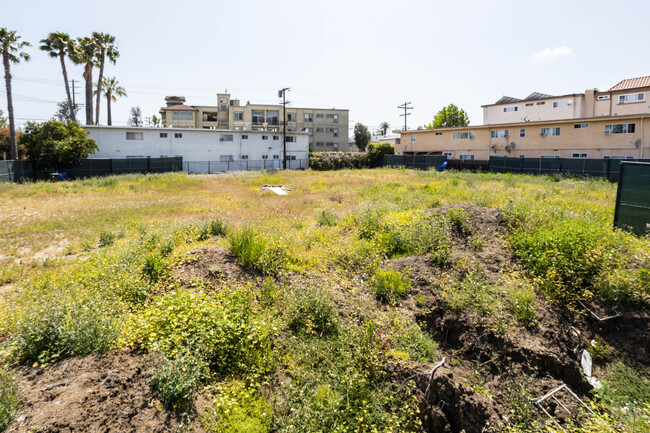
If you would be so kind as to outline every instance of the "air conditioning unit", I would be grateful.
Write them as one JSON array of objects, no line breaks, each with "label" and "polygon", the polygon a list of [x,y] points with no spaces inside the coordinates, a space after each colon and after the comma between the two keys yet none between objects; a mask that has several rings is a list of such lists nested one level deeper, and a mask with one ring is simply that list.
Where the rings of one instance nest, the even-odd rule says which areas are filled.
[{"label": "air conditioning unit", "polygon": [[509,136],[508,132],[505,132],[504,137],[507,137],[505,138],[509,137]]},{"label": "air conditioning unit", "polygon": [[609,130],[605,130],[604,133],[605,134],[609,135],[610,133],[611,135],[611,131]]},{"label": "air conditioning unit", "polygon": [[470,133],[469,136],[470,139],[473,139],[474,138],[474,134],[472,133]]}]

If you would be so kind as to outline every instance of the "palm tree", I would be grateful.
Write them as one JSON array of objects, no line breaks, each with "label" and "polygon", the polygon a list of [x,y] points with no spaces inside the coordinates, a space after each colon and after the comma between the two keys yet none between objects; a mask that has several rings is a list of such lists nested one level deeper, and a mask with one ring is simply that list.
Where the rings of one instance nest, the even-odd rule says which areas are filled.
[{"label": "palm tree", "polygon": [[63,32],[53,32],[48,35],[48,37],[40,41],[42,45],[40,47],[41,50],[47,52],[50,56],[54,58],[58,57],[60,60],[65,86],[70,117],[74,121],[76,121],[75,111],[73,104],[70,90],[65,62],[65,57],[70,43],[70,39],[69,35]]},{"label": "palm tree", "polygon": [[19,63],[22,58],[25,61],[29,61],[30,56],[26,52],[20,51],[25,47],[31,47],[30,43],[25,41],[19,42],[20,36],[16,36],[16,31],[10,31],[3,27],[0,30],[0,48],[2,51],[2,55],[5,74],[5,79],[7,99],[11,150],[11,156],[14,160],[18,158],[18,151],[16,139],[11,84],[11,80],[10,63]]},{"label": "palm tree", "polygon": [[[103,89],[104,95],[107,100],[107,123],[110,127],[112,125],[111,110],[111,101],[115,102],[118,96],[120,97],[127,96],[125,90],[114,77],[103,77]],[[98,84],[98,89],[96,93],[99,91],[100,86]]]},{"label": "palm tree", "polygon": [[382,135],[385,137],[390,127],[390,125],[386,120],[379,125],[379,129],[382,131]]},{"label": "palm tree", "polygon": [[92,104],[93,88],[92,71],[93,67],[97,65],[96,60],[97,47],[93,39],[89,37],[79,37],[76,42],[71,42],[69,46],[69,54],[73,63],[80,65],[84,65],[83,77],[85,81],[85,105],[86,125],[93,125],[93,115]]},{"label": "palm tree", "polygon": [[115,37],[106,33],[93,32],[92,36],[97,46],[97,58],[99,65],[99,75],[97,85],[96,111],[95,116],[96,122],[99,123],[100,109],[100,102],[102,90],[102,86],[104,85],[103,74],[106,58],[114,64],[119,56],[119,52],[115,44]]}]

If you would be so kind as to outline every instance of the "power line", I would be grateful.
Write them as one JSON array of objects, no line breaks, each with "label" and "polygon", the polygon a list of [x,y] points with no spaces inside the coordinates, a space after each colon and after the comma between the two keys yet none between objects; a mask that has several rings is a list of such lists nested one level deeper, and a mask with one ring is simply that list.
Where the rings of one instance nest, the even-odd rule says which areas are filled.
[{"label": "power line", "polygon": [[408,130],[407,125],[407,116],[411,114],[407,112],[407,110],[411,110],[414,108],[408,106],[412,103],[410,102],[405,102],[405,103],[397,107],[397,108],[402,109],[404,109],[404,114],[400,114],[400,116],[404,116],[404,131]]}]

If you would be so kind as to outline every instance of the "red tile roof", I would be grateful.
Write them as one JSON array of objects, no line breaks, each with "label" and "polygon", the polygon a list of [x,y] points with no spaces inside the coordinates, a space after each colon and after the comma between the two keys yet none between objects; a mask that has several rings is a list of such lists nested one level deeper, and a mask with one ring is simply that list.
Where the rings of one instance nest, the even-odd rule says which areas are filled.
[{"label": "red tile roof", "polygon": [[611,88],[608,91],[625,90],[638,88],[645,87],[650,87],[650,76],[641,77],[628,79],[623,80]]},{"label": "red tile roof", "polygon": [[162,106],[161,111],[171,110],[178,111],[199,111],[195,108],[190,106],[182,105],[175,105],[173,106],[167,107],[163,107]]}]

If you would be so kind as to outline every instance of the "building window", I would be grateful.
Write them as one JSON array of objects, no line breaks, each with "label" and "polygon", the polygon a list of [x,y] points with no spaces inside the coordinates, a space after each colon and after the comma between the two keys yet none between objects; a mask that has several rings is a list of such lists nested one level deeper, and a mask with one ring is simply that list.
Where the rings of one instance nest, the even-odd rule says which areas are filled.
[{"label": "building window", "polygon": [[443,155],[447,157],[452,157],[453,153],[451,152],[444,152]]},{"label": "building window", "polygon": [[323,142],[318,142],[317,141],[316,146],[322,147],[324,144]]},{"label": "building window", "polygon": [[635,123],[629,123],[625,124],[613,124],[605,125],[604,130],[604,134],[616,134],[635,133]]},{"label": "building window", "polygon": [[632,156],[613,156],[607,155],[602,158],[606,159],[636,159]]},{"label": "building window", "polygon": [[520,128],[519,137],[521,138],[525,138],[526,136],[526,129],[522,128],[521,130]]},{"label": "building window", "polygon": [[556,159],[561,157],[558,155],[542,155],[539,157],[546,159]]},{"label": "building window", "polygon": [[166,138],[168,137],[168,133],[160,133],[160,138]]},{"label": "building window", "polygon": [[587,123],[580,123],[578,124],[574,124],[574,129],[581,129],[588,128],[589,124]]},{"label": "building window", "polygon": [[182,133],[175,133],[174,136],[174,138],[182,138]]},{"label": "building window", "polygon": [[313,115],[310,113],[305,113],[304,116],[304,121],[307,122],[312,122],[313,120]]},{"label": "building window", "polygon": [[243,160],[247,160],[249,159],[248,155],[242,155],[239,157]]},{"label": "building window", "polygon": [[553,108],[560,108],[570,106],[572,105],[572,101],[568,100],[564,100],[566,101],[559,101],[553,102]]},{"label": "building window", "polygon": [[334,137],[338,137],[338,128],[336,128],[332,130],[333,134]]},{"label": "building window", "polygon": [[231,134],[221,134],[219,137],[219,141],[224,142],[230,142],[234,140],[234,136]]},{"label": "building window", "polygon": [[545,105],[545,102],[543,101],[539,102],[538,102],[535,104],[539,106],[540,105]]},{"label": "building window", "polygon": [[597,97],[597,100],[608,100],[610,99],[610,95],[601,95]]},{"label": "building window", "polygon": [[243,112],[235,112],[234,115],[234,120],[243,120]]},{"label": "building window", "polygon": [[268,155],[262,155],[262,159],[264,160],[268,159]]},{"label": "building window", "polygon": [[313,133],[313,128],[304,128],[303,127],[302,132],[306,132],[310,134]]},{"label": "building window", "polygon": [[585,153],[573,153],[572,156],[574,158],[587,158],[587,154]]},{"label": "building window", "polygon": [[288,155],[287,158],[287,160],[296,160],[296,155]]},{"label": "building window", "polygon": [[291,122],[295,122],[296,120],[296,113],[287,113],[287,120]]},{"label": "building window", "polygon": [[295,141],[296,137],[294,136],[287,136],[286,138],[286,142],[289,143],[297,142]]},{"label": "building window", "polygon": [[469,139],[474,138],[474,136],[473,132],[454,132],[452,138],[453,139]]},{"label": "building window", "polygon": [[248,135],[247,134],[243,134],[242,136],[242,140],[246,140],[248,139]]},{"label": "building window", "polygon": [[317,113],[316,116],[316,118],[324,118],[324,114],[322,113]]},{"label": "building window", "polygon": [[561,131],[561,127],[549,127],[545,128],[541,128],[541,136],[560,136]]},{"label": "building window", "polygon": [[506,129],[502,129],[504,130],[494,130],[490,132],[490,137],[493,138],[504,138],[508,137],[508,130]]},{"label": "building window", "polygon": [[503,112],[514,112],[518,111],[518,106],[513,106],[515,107],[505,107],[503,108]]},{"label": "building window", "polygon": [[272,139],[275,140],[279,140],[279,136],[275,135],[273,135]]},{"label": "building window", "polygon": [[414,142],[416,141],[416,135],[414,134],[412,135],[411,136],[411,141]]},{"label": "building window", "polygon": [[435,132],[436,137],[437,136],[440,136],[444,134],[441,132]]},{"label": "building window", "polygon": [[193,118],[193,113],[190,111],[174,111],[173,113],[173,117],[174,119],[183,120],[192,120]]},{"label": "building window", "polygon": [[264,112],[262,111],[252,111],[252,121],[253,125],[260,125],[264,123]]},{"label": "building window", "polygon": [[527,103],[524,105],[528,107],[529,106],[534,106],[534,103]]},{"label": "building window", "polygon": [[273,159],[279,159],[279,155],[273,155]]},{"label": "building window", "polygon": [[279,125],[279,112],[277,111],[267,111],[266,114],[266,120],[268,125]]},{"label": "building window", "polygon": [[220,162],[229,162],[233,161],[233,156],[231,155],[220,155]]},{"label": "building window", "polygon": [[227,106],[225,105],[221,105],[220,107],[221,111],[227,111]]},{"label": "building window", "polygon": [[321,133],[325,130],[322,128],[316,128],[316,132],[321,132]]},{"label": "building window", "polygon": [[643,93],[637,93],[633,94],[619,95],[619,103],[624,103],[633,102],[644,101],[645,99],[645,94]]},{"label": "building window", "polygon": [[143,133],[141,132],[126,132],[126,139],[129,140],[143,140]]},{"label": "building window", "polygon": [[294,127],[288,127],[287,130],[287,132],[296,132],[296,128]]},{"label": "building window", "polygon": [[333,117],[333,121],[334,123],[338,123],[339,120],[338,115],[339,114],[334,114]]},{"label": "building window", "polygon": [[462,160],[474,160],[474,155],[472,154],[461,154],[460,156],[459,154],[459,159]]},{"label": "building window", "polygon": [[268,140],[268,135],[262,135],[262,140]]}]

